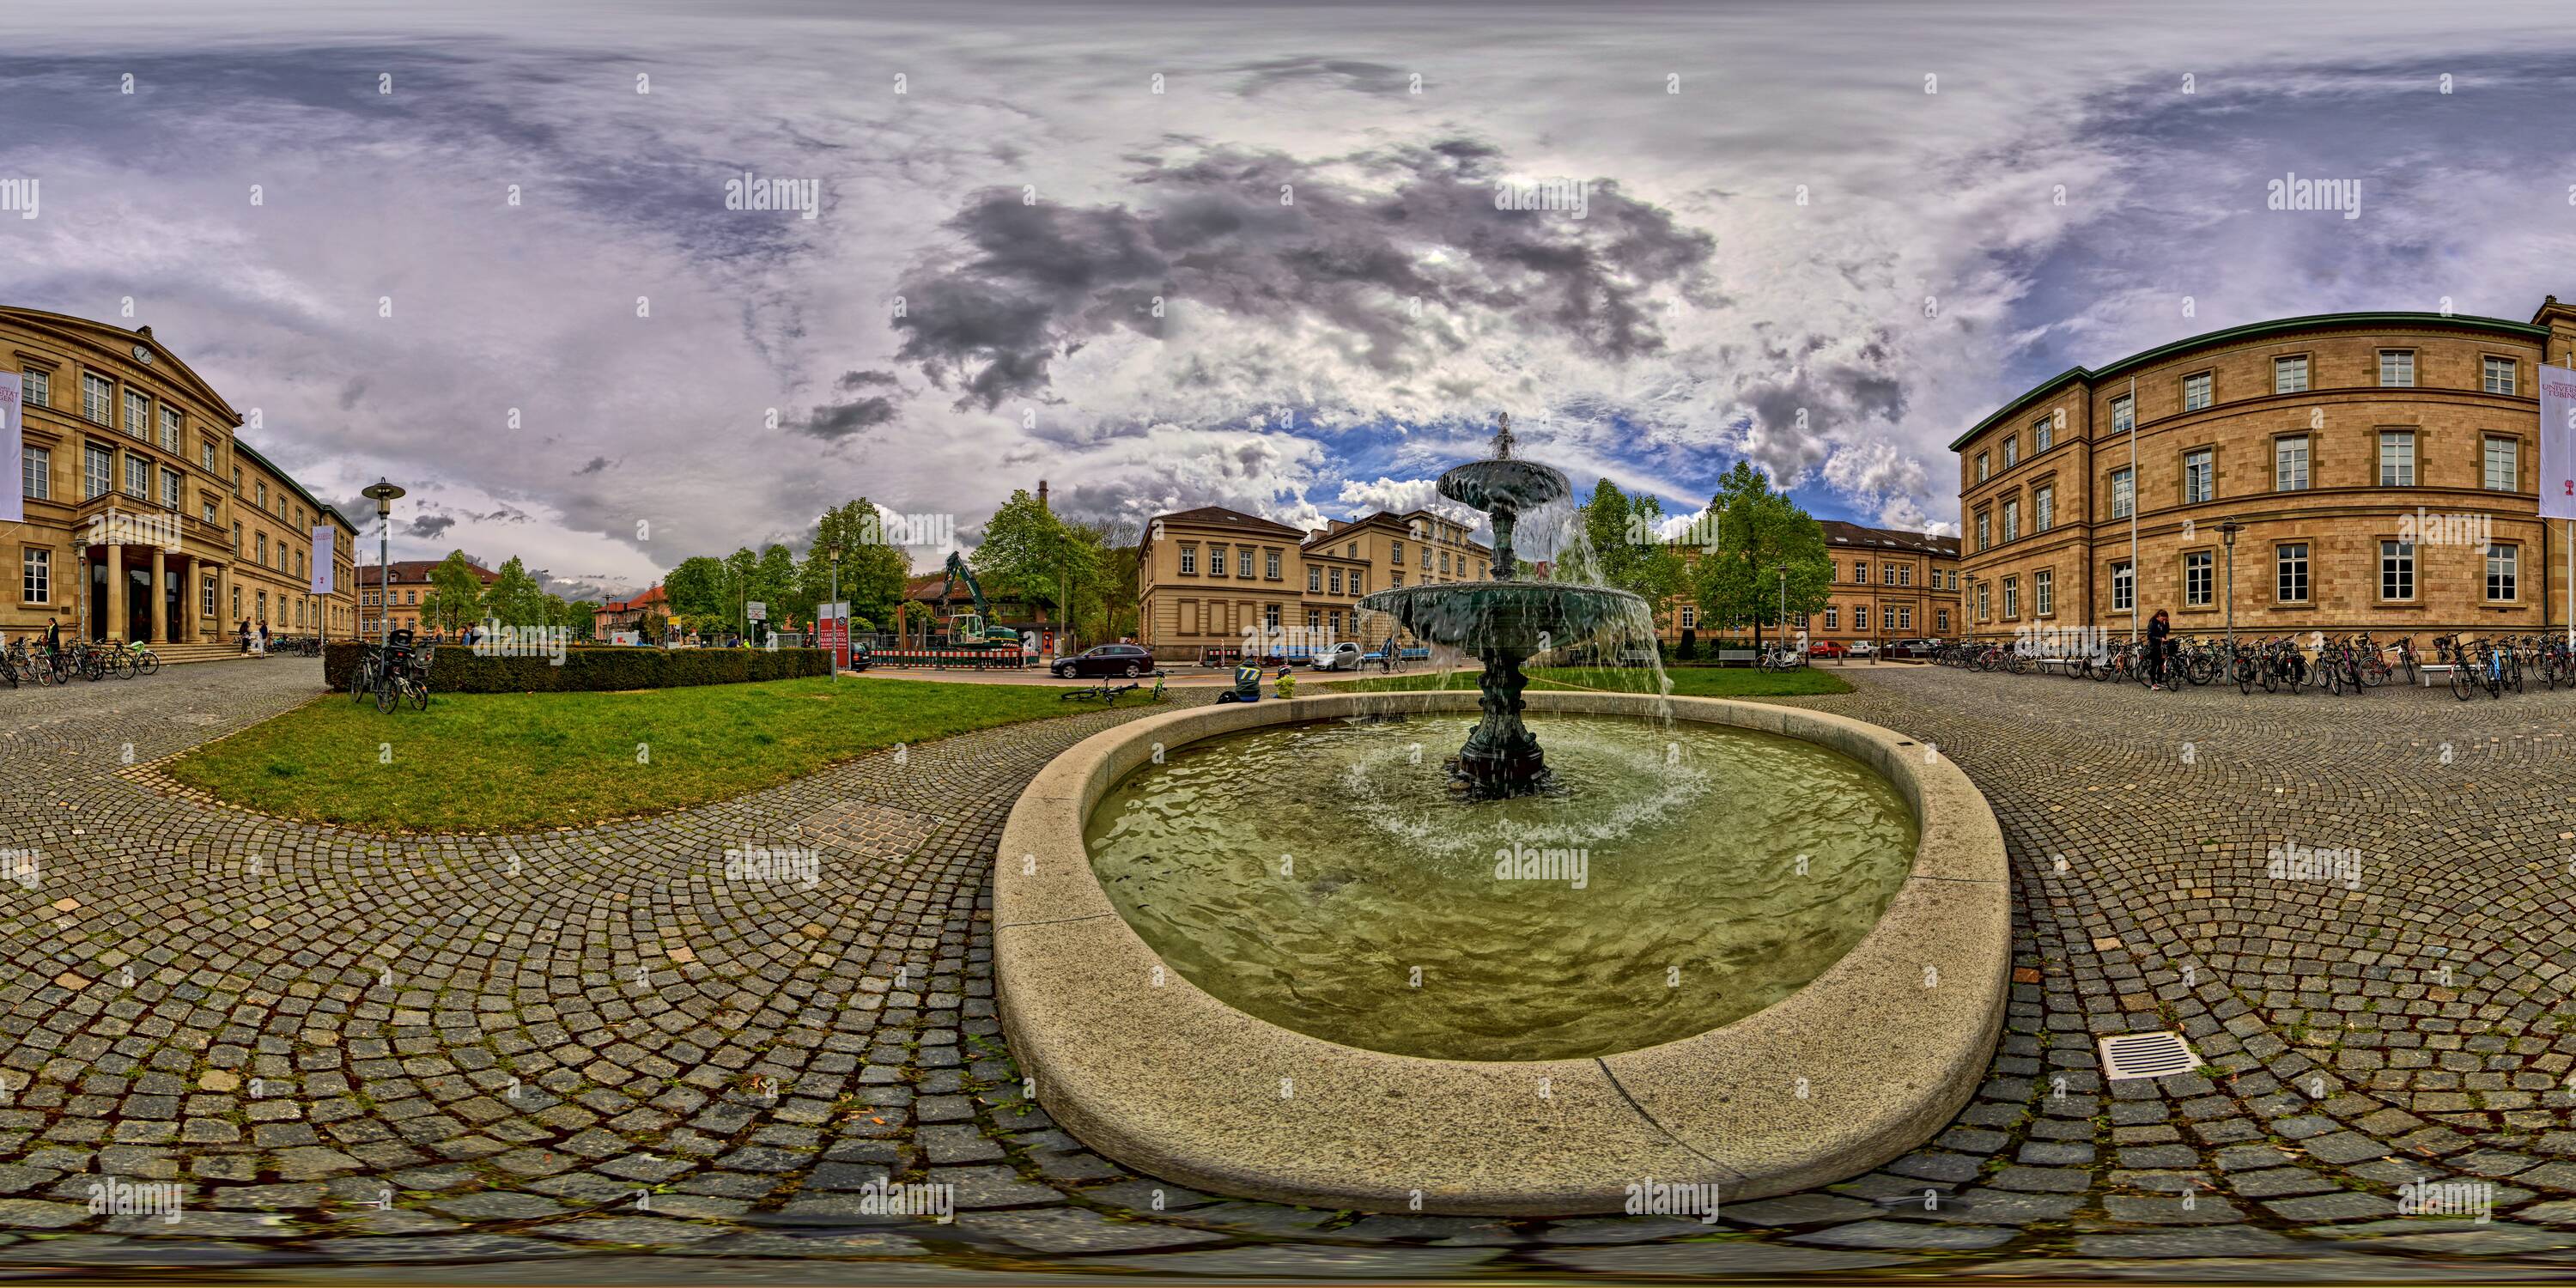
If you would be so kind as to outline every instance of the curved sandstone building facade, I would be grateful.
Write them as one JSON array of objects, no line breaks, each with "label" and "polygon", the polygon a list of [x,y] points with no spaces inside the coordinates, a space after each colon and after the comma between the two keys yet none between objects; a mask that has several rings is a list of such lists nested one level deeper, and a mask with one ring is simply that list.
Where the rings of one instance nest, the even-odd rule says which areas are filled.
[{"label": "curved sandstone building facade", "polygon": [[2380,643],[2459,632],[2485,637],[2566,627],[2566,526],[2538,518],[2537,368],[2576,350],[2576,310],[2551,296],[2531,322],[2419,313],[2337,314],[2266,322],[2190,337],[2094,370],[2075,368],[2031,390],[1960,437],[1963,615],[1978,638],[2089,627],[2122,637],[2161,607],[2183,634],[2218,634],[2232,617],[2238,635],[2371,633]]}]

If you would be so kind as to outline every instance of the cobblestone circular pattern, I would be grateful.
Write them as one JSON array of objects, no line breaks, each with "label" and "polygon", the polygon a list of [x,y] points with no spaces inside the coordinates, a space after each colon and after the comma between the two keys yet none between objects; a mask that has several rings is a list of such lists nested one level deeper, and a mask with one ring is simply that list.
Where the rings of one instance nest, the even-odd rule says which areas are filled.
[{"label": "cobblestone circular pattern", "polygon": [[[318,663],[283,658],[176,667],[148,679],[0,693],[0,848],[38,851],[36,886],[0,885],[9,970],[0,995],[0,1267],[473,1261],[651,1252],[686,1258],[902,1259],[1021,1274],[1041,1266],[1199,1275],[1483,1276],[1569,1270],[1666,1275],[2052,1268],[2193,1258],[2294,1258],[2299,1275],[2439,1274],[2448,1260],[2576,1262],[2576,1032],[2564,981],[2576,963],[2573,693],[2461,705],[2440,691],[2386,689],[2356,698],[2181,692],[1923,668],[1850,668],[1857,693],[1799,701],[1920,737],[1967,769],[2001,818],[2016,877],[2015,994],[1991,1078],[1932,1146],[1832,1189],[1726,1206],[1717,1224],[1658,1217],[1533,1221],[1344,1214],[1224,1200],[1125,1173],[1075,1143],[1026,1100],[992,1014],[987,862],[1010,800],[1055,751],[1151,707],[1088,713],[875,755],[742,800],[588,830],[393,840],[260,818],[157,791],[138,767],[295,706],[318,687]],[[2158,1080],[2102,1081],[2097,1038],[2163,1028],[2187,1033],[2207,1068]],[[955,1185],[953,1223],[869,1215],[860,1188],[885,1176]],[[2492,1223],[2399,1215],[2400,1186],[2455,1177],[2487,1185]],[[725,848],[811,847],[817,884],[723,881]],[[92,1215],[90,1188],[103,1177],[180,1186],[180,1217]]]}]

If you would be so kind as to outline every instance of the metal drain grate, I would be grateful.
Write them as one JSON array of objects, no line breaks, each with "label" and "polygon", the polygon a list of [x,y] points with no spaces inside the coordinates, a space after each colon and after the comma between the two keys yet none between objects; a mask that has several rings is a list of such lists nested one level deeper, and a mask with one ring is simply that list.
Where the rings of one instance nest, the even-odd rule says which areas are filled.
[{"label": "metal drain grate", "polygon": [[2181,1034],[2172,1031],[2121,1035],[2102,1038],[2099,1045],[2106,1078],[2110,1080],[2153,1078],[2188,1072],[2201,1064]]}]

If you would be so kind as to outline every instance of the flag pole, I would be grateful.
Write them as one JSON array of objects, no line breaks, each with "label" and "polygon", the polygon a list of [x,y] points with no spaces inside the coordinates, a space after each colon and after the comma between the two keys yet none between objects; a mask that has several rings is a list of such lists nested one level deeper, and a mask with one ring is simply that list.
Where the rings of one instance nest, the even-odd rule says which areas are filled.
[{"label": "flag pole", "polygon": [[2130,611],[2132,622],[2132,645],[2138,641],[2140,616],[2139,595],[2142,588],[2142,571],[2139,560],[2138,543],[2138,518],[2141,501],[2140,481],[2137,475],[2137,435],[2138,409],[2135,404],[2135,375],[2130,378],[2127,402],[2130,419],[2129,434],[2130,457],[2129,476],[2132,491],[2130,520],[2132,599]]}]

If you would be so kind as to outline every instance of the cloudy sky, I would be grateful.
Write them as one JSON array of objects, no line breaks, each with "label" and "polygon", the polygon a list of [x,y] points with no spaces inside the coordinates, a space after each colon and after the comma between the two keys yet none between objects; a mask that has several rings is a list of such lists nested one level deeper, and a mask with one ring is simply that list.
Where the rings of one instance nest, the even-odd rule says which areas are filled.
[{"label": "cloudy sky", "polygon": [[[822,507],[861,493],[900,513],[954,515],[964,544],[998,500],[1045,477],[1062,511],[1123,519],[1214,503],[1301,523],[1420,503],[1508,410],[1529,454],[1694,511],[1736,459],[1765,465],[1820,515],[1901,526],[1956,524],[1954,435],[2038,379],[2181,336],[2266,317],[2354,309],[2451,309],[2517,318],[2576,286],[2576,6],[1837,2],[1652,4],[869,4],[864,0],[376,5],[273,0],[11,0],[0,21],[0,175],[41,181],[37,218],[0,213],[0,301],[152,327],[259,425],[243,435],[332,501],[384,474],[412,488],[395,525],[395,557],[520,554],[568,590],[639,588],[682,557],[802,535]],[[2266,182],[2292,175],[2360,181],[2360,216],[2267,210]]]}]

